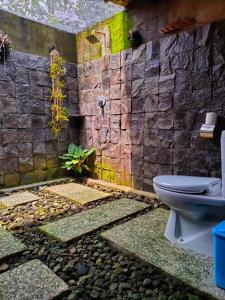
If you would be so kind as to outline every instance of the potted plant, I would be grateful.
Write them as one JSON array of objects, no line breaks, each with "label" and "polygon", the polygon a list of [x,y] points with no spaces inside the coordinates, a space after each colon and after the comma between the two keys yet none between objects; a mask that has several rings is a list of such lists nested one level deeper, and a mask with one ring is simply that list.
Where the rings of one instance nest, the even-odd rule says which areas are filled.
[{"label": "potted plant", "polygon": [[0,63],[5,63],[8,56],[10,52],[11,48],[11,41],[8,35],[6,34],[2,31],[0,31]]},{"label": "potted plant", "polygon": [[60,157],[64,162],[62,168],[63,168],[69,171],[73,171],[74,172],[76,176],[81,176],[83,173],[88,172],[88,174],[91,170],[90,166],[92,161],[91,162],[91,157],[95,152],[95,148],[92,147],[88,149],[82,149],[81,146],[78,146],[72,143],[68,145],[68,152],[61,156]]}]

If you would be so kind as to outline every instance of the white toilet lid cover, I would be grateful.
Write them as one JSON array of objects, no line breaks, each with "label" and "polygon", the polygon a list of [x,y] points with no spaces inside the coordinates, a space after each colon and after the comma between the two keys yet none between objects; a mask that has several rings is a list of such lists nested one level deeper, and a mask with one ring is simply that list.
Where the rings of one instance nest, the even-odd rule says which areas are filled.
[{"label": "white toilet lid cover", "polygon": [[153,179],[154,184],[165,189],[176,191],[180,191],[192,193],[203,193],[203,192],[211,190],[215,184],[216,185],[221,184],[221,179],[219,178],[202,177],[192,176],[169,175],[160,175],[162,176],[158,176]]}]

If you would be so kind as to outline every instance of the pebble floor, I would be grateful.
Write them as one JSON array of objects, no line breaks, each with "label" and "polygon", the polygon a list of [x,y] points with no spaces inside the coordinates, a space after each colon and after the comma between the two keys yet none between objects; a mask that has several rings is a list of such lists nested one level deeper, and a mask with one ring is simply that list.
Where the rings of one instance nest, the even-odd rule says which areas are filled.
[{"label": "pebble floor", "polygon": [[187,300],[210,299],[206,295],[202,295],[188,286],[177,280],[164,274],[155,268],[140,261],[136,258],[115,249],[100,237],[101,232],[112,227],[116,224],[120,224],[135,217],[135,216],[129,217],[112,225],[104,227],[91,234],[81,237],[78,241],[67,244],[62,244],[50,239],[38,231],[36,227],[48,222],[86,210],[110,201],[114,201],[120,198],[125,197],[130,198],[150,204],[150,208],[136,214],[137,216],[163,205],[155,200],[150,200],[145,197],[104,188],[102,191],[111,192],[112,196],[106,200],[99,201],[82,206],[78,206],[67,199],[44,191],[44,187],[38,187],[28,190],[39,196],[39,200],[16,207],[12,209],[0,209],[0,224],[4,227],[11,230],[16,237],[27,246],[27,250],[20,256],[11,258],[5,261],[0,264],[0,273],[7,271],[33,259],[39,259],[45,264],[57,275],[69,285],[71,293],[61,299],[75,300],[98,299],[110,299],[121,300],[132,299],[149,300],[153,299],[158,300],[189,299]]}]

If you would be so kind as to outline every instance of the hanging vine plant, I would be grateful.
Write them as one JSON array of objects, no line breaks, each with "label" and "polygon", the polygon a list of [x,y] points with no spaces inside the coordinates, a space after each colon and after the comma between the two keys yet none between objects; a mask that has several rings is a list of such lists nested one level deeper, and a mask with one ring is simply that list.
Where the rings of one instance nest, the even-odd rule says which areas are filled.
[{"label": "hanging vine plant", "polygon": [[69,120],[68,116],[68,112],[66,108],[64,107],[63,106],[63,101],[65,97],[63,94],[63,89],[64,85],[63,76],[65,75],[65,71],[63,67],[64,61],[57,50],[53,45],[50,50],[50,67],[49,71],[52,82],[51,97],[50,96],[51,102],[51,106],[52,118],[49,124],[52,132],[55,136],[58,136],[62,129],[65,125],[65,122]]},{"label": "hanging vine plant", "polygon": [[6,60],[9,55],[9,54],[11,50],[11,41],[8,35],[6,34],[2,31],[0,31],[0,63],[6,63]]}]

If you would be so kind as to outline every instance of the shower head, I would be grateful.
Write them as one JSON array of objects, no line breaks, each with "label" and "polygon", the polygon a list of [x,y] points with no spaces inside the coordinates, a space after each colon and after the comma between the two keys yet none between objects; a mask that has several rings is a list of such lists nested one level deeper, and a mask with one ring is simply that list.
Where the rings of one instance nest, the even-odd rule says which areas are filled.
[{"label": "shower head", "polygon": [[93,33],[87,36],[86,35],[86,39],[92,44],[95,44],[100,42],[100,41]]},{"label": "shower head", "polygon": [[99,38],[97,38],[96,34],[100,34],[104,36],[106,35],[105,32],[101,31],[93,30],[90,35],[86,36],[86,38],[90,43],[95,44],[100,42]]}]

